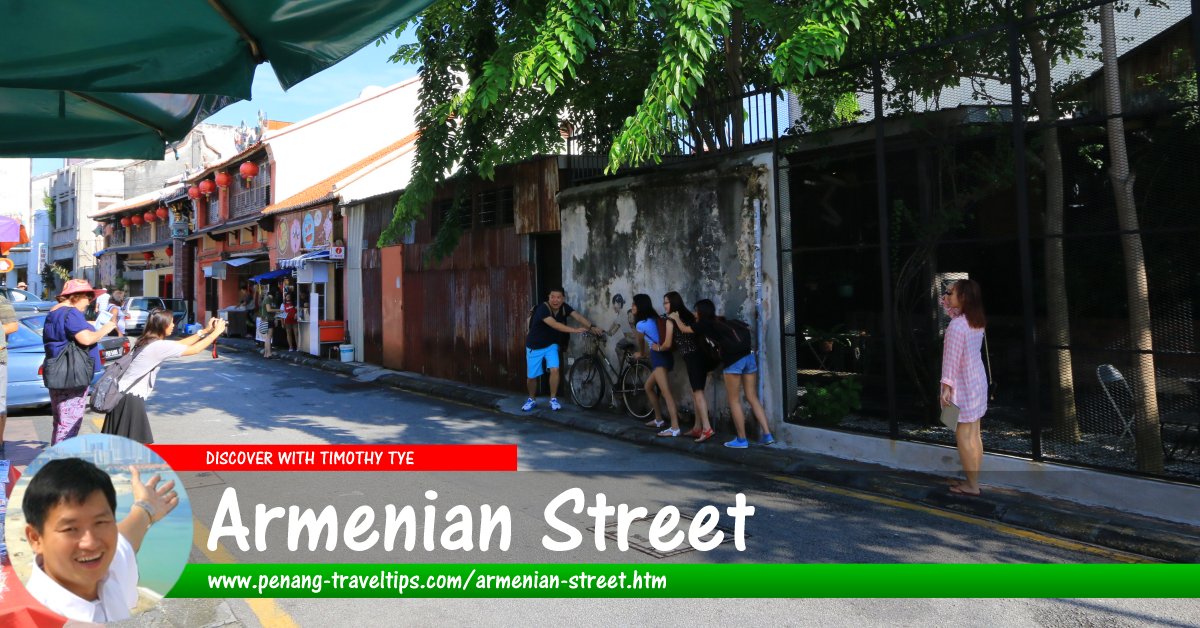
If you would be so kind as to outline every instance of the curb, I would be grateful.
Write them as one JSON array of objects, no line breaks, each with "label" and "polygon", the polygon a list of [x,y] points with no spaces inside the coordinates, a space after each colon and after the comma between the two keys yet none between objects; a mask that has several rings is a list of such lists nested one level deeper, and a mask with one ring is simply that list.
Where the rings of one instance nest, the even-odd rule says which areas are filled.
[{"label": "curb", "polygon": [[[591,432],[633,443],[664,448],[788,476],[967,515],[1163,561],[1190,563],[1200,562],[1200,528],[1104,508],[1092,507],[1010,489],[989,487],[984,498],[956,496],[946,490],[941,477],[792,450],[760,447],[738,450],[722,447],[716,439],[698,445],[688,438],[662,438],[623,415],[570,409],[555,412],[543,409],[522,413],[515,395],[409,373],[391,371],[372,380],[382,386],[477,407],[515,417],[525,417],[581,431]],[[287,352],[278,354],[285,361],[351,377],[360,372],[378,372],[381,367],[333,361]],[[223,338],[221,347],[238,352],[254,352],[253,341]]]}]

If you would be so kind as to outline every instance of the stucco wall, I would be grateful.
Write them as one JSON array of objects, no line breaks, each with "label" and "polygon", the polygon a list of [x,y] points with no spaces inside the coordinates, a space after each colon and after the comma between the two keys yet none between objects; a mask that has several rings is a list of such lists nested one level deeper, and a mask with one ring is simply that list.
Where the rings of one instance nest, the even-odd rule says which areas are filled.
[{"label": "stucco wall", "polygon": [[[675,289],[689,306],[701,298],[713,299],[719,313],[746,321],[759,330],[760,389],[769,420],[776,425],[781,419],[780,339],[776,301],[778,274],[771,157],[770,153],[685,164],[646,175],[569,188],[558,195],[562,225],[563,279],[569,302],[605,329],[618,321],[627,332],[626,313],[635,293],[648,293],[659,312],[664,294]],[[706,393],[713,418],[729,416],[724,391],[718,375],[710,380]],[[690,409],[692,401],[682,361],[678,360],[672,375],[673,391],[681,406]],[[761,255],[762,287],[756,291],[755,260]],[[573,340],[569,353],[576,356],[585,348],[581,340]],[[608,349],[615,362],[615,341],[609,340]],[[761,233],[756,237],[756,217]]]}]

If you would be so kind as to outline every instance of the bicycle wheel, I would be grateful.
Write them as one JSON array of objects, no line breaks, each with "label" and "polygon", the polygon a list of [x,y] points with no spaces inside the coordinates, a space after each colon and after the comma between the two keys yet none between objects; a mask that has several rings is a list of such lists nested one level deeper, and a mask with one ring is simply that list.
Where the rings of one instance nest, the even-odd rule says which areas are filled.
[{"label": "bicycle wheel", "polygon": [[643,419],[648,417],[654,412],[644,388],[645,383],[651,376],[651,371],[647,365],[638,362],[629,366],[622,372],[620,385],[624,404],[628,413],[637,418]]},{"label": "bicycle wheel", "polygon": [[600,366],[593,356],[583,356],[575,361],[568,372],[568,380],[569,388],[572,398],[576,404],[585,409],[592,409],[599,405],[604,393],[604,379],[601,373]]}]

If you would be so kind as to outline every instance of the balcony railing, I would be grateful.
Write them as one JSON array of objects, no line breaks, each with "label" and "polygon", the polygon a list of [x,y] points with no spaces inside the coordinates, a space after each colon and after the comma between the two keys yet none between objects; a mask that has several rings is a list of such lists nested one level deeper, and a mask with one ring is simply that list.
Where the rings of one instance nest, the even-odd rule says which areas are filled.
[{"label": "balcony railing", "polygon": [[170,239],[170,228],[166,221],[161,220],[155,223],[154,231],[154,241],[159,242],[165,241]]},{"label": "balcony railing", "polygon": [[153,227],[149,225],[140,225],[132,228],[132,245],[147,244],[152,243],[153,233]]},{"label": "balcony railing", "polygon": [[52,234],[51,243],[52,241],[52,247],[58,247],[72,244],[76,241],[77,235],[77,230],[73,228],[69,228],[61,230],[55,230]]},{"label": "balcony railing", "polygon": [[269,185],[263,185],[244,190],[240,190],[234,193],[231,198],[231,218],[239,218],[259,213],[268,204],[269,194]]}]

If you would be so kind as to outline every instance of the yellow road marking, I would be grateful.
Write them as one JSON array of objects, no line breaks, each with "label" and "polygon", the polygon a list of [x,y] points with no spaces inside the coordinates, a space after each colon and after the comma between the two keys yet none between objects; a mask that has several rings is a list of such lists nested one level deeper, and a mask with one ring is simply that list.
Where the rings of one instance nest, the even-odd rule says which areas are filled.
[{"label": "yellow road marking", "polygon": [[779,476],[770,476],[772,479],[810,489],[936,516],[985,528],[993,531],[1066,550],[1092,554],[1118,562],[1129,563],[1155,563],[1160,561],[1150,558],[1116,550],[1050,536],[1029,530],[970,515],[908,502],[856,490],[840,488],[791,477]]},{"label": "yellow road marking", "polygon": [[[263,628],[298,628],[298,624],[292,619],[290,615],[279,606],[274,599],[254,598],[249,598],[244,600],[258,619]],[[198,520],[194,520],[193,544],[198,548],[214,563],[221,564],[231,564],[236,562],[231,553],[218,543],[216,551],[210,551],[207,547],[209,529]]]}]

